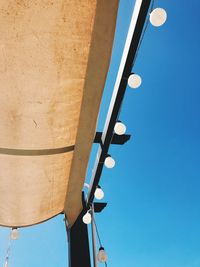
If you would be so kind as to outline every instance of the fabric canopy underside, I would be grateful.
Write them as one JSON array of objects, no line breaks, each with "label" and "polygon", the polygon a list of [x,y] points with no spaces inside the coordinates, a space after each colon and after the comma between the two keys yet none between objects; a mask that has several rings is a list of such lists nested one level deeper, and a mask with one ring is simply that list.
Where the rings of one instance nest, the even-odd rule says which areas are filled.
[{"label": "fabric canopy underside", "polygon": [[95,133],[98,112],[110,58],[114,33],[118,3],[118,0],[80,0],[76,2],[72,0],[26,0],[22,1],[0,0],[0,99],[1,103],[0,112],[0,224],[5,226],[18,227],[32,225],[48,219],[64,211],[69,224],[72,225],[82,209],[81,194],[92,144]]}]

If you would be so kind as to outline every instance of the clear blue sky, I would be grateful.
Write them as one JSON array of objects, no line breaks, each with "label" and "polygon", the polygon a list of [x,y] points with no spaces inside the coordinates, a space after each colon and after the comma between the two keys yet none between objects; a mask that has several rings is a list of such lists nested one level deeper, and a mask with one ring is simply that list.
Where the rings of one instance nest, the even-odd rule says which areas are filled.
[{"label": "clear blue sky", "polygon": [[[136,90],[127,89],[120,118],[127,126],[127,132],[133,134],[130,142],[123,146],[113,146],[110,151],[116,161],[116,167],[111,170],[104,169],[101,182],[108,206],[104,212],[96,216],[100,235],[109,257],[108,266],[117,267],[200,267],[200,104],[199,76],[200,62],[199,45],[200,41],[199,20],[200,0],[189,1],[183,0],[155,0],[155,6],[164,7],[168,13],[168,21],[163,27],[155,28],[149,24],[133,71],[142,75],[143,82],[142,86]],[[20,230],[21,236],[19,240],[14,242],[11,253],[10,267],[38,267],[42,266],[55,267],[67,267],[67,244],[63,218],[61,215],[43,224]],[[102,130],[122,51],[134,4],[132,0],[121,0],[112,62],[107,81],[103,100],[98,129]],[[2,267],[8,238],[8,230],[0,227],[0,265]],[[89,181],[94,158],[95,147],[91,159],[87,181]]]}]

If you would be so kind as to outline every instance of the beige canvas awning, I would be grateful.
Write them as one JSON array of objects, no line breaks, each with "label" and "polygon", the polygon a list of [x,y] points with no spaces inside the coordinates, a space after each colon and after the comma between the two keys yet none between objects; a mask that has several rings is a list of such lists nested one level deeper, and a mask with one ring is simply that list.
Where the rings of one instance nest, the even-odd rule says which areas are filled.
[{"label": "beige canvas awning", "polygon": [[110,58],[114,33],[118,3],[118,0],[26,0],[22,1],[0,0],[0,97],[0,202],[0,225],[11,226],[23,226],[30,225],[44,221],[58,214],[64,210],[68,221],[72,225],[82,208],[81,197],[81,192],[85,177],[90,152],[94,136],[99,107]]}]

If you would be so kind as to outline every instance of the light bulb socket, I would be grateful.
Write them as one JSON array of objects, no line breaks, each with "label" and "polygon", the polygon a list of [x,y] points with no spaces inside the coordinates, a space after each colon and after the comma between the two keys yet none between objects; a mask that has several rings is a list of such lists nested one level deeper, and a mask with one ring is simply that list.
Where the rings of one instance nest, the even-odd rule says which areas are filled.
[{"label": "light bulb socket", "polygon": [[137,74],[133,72],[132,71],[129,75],[128,73],[128,78],[127,76],[123,76],[123,79],[127,81],[128,81],[129,76],[133,74]]},{"label": "light bulb socket", "polygon": [[90,208],[89,211],[88,209],[86,213],[89,213],[91,215],[92,214],[92,210]]},{"label": "light bulb socket", "polygon": [[88,212],[91,216],[92,212],[92,209],[90,208],[88,209],[84,209],[84,214],[85,216]]},{"label": "light bulb socket", "polygon": [[104,159],[104,163],[106,159],[107,158],[112,156],[110,154],[106,154],[105,158]]},{"label": "light bulb socket", "polygon": [[99,251],[104,250],[105,250],[104,247],[101,246],[99,249]]}]

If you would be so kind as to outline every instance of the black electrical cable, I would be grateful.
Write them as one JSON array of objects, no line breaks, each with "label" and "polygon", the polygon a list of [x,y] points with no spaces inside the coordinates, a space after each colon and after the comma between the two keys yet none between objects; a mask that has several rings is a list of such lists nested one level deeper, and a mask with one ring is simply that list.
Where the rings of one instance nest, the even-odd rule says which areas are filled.
[{"label": "black electrical cable", "polygon": [[103,247],[101,241],[99,233],[95,219],[93,217],[93,219],[95,226],[98,239],[100,247]]}]

